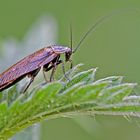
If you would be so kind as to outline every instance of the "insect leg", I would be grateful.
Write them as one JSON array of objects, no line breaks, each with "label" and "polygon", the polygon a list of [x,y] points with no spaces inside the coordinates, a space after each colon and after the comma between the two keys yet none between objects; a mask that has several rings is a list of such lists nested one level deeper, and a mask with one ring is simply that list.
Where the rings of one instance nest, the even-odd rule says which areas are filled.
[{"label": "insect leg", "polygon": [[50,82],[51,82],[54,76],[54,75],[56,68],[56,63],[54,63],[52,67],[52,71],[50,77]]},{"label": "insect leg", "polygon": [[[61,61],[63,60],[58,60],[52,64],[53,65],[49,67],[53,69],[52,70],[50,78],[50,83],[52,80],[57,66],[58,65],[63,62]],[[50,69],[49,68],[49,70],[50,70]]]},{"label": "insect leg", "polygon": [[40,70],[40,68],[37,69],[29,73],[28,76],[29,77],[31,78],[25,89],[24,88],[23,93],[25,93],[31,84],[34,80],[35,76],[37,75]]},{"label": "insect leg", "polygon": [[50,63],[46,64],[43,66],[43,75],[46,82],[48,82],[47,79],[46,75],[45,74],[46,70],[47,72],[49,68],[48,69],[49,64]]},{"label": "insect leg", "polygon": [[[47,83],[47,78],[46,79],[45,72],[46,72],[52,69],[61,63],[61,60],[58,61],[54,63],[52,63],[52,65],[50,67],[48,67],[49,66],[49,64],[47,64],[43,66],[43,74],[46,81]],[[57,63],[55,64],[55,63]],[[56,66],[55,66],[56,65]]]},{"label": "insect leg", "polygon": [[[69,81],[70,81],[69,77],[66,75],[64,62],[61,60],[62,66],[62,70],[65,78]],[[72,67],[72,63],[71,61],[71,65]]]},{"label": "insect leg", "polygon": [[[52,80],[57,66],[58,65],[61,63],[62,65],[62,70],[65,77],[69,82],[70,80],[68,76],[67,77],[65,70],[65,66],[63,60],[55,60],[57,61],[53,63],[52,66],[51,65],[48,69],[50,70],[50,68],[53,68],[52,71],[50,78],[50,83]],[[72,66],[72,63],[71,64]]]},{"label": "insect leg", "polygon": [[74,68],[73,67],[73,63],[71,59],[69,60],[70,64],[70,69]]}]

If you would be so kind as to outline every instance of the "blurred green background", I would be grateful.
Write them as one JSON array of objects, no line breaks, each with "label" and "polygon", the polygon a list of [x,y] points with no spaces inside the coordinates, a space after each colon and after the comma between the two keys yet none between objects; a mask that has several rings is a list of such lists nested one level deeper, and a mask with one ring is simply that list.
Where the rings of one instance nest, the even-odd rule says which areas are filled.
[{"label": "blurred green background", "polygon": [[[79,50],[74,54],[73,59],[75,64],[83,62],[85,64],[84,68],[95,67],[99,67],[98,71],[97,78],[106,77],[112,75],[122,75],[125,77],[125,81],[130,82],[135,82],[140,84],[140,65],[139,63],[140,57],[140,1],[138,0],[23,0],[0,0],[0,47],[3,48],[3,43],[7,38],[12,37],[16,38],[19,42],[23,42],[23,38],[32,25],[42,16],[46,16],[53,17],[57,24],[57,39],[56,44],[66,45],[70,45],[69,34],[69,25],[72,24],[73,30],[73,44],[76,45],[83,35],[95,22],[98,18],[120,9],[132,9],[119,15],[114,16],[100,26],[96,32],[90,34],[88,38],[84,42]],[[139,140],[140,136],[139,120],[128,120],[121,117],[100,116],[88,117],[80,116],[74,119],[68,119],[66,118],[42,122],[38,129],[39,131],[37,135],[41,135],[39,139],[44,140],[107,140],[117,139],[124,140]],[[27,130],[22,132],[12,139],[31,139],[31,136],[26,138],[24,137],[31,132]],[[8,48],[7,53],[13,50],[12,48]],[[52,33],[49,30],[48,36]],[[3,55],[2,48],[0,54]],[[22,57],[18,54],[18,58]],[[1,68],[4,64],[0,64]],[[139,10],[136,13],[135,9]]]}]

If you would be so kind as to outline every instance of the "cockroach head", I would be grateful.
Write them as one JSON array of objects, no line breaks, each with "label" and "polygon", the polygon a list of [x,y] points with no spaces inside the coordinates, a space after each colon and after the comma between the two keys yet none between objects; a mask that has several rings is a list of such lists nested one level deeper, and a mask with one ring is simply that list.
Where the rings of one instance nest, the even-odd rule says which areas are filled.
[{"label": "cockroach head", "polygon": [[65,55],[65,60],[66,62],[69,61],[72,54],[72,50],[70,50],[66,52]]}]

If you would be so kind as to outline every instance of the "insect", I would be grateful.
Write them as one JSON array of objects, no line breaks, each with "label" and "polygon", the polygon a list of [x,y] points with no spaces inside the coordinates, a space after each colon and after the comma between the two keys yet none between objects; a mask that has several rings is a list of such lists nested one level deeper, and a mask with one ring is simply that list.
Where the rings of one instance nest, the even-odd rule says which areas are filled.
[{"label": "insect", "polygon": [[[70,27],[71,35],[71,46],[70,48],[68,47],[56,45],[49,46],[41,49],[30,55],[29,55],[18,62],[2,73],[0,75],[0,92],[10,87],[19,81],[27,76],[31,79],[23,92],[25,92],[34,80],[34,79],[42,67],[43,67],[43,71],[46,72],[52,70],[50,78],[50,81],[52,81],[53,76],[56,69],[57,65],[62,64],[63,66],[64,62],[60,59],[61,54],[65,54],[65,61],[71,61],[71,59],[70,58],[72,54],[76,52],[77,48],[78,49],[85,39],[90,33],[95,31],[97,27],[114,14],[110,14],[99,19],[84,35],[74,50],[72,47],[72,30]],[[63,70],[64,74],[65,74],[64,68]],[[71,63],[72,65],[72,62]]]}]

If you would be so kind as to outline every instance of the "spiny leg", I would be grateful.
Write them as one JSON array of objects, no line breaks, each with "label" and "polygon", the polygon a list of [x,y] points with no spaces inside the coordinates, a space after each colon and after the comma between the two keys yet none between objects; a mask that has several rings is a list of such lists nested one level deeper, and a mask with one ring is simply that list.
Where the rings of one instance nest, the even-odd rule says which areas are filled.
[{"label": "spiny leg", "polygon": [[52,70],[50,77],[50,82],[51,82],[54,76],[55,70],[56,72],[57,65],[58,65],[63,62],[60,60],[56,61],[56,62],[51,65],[53,66],[49,66],[53,69]]},{"label": "spiny leg", "polygon": [[47,82],[47,76],[46,78],[45,72],[48,71],[49,67],[48,69],[49,64],[49,63],[43,66],[43,75],[46,82],[47,84],[48,80]]},{"label": "spiny leg", "polygon": [[[45,72],[46,72],[52,69],[51,76],[50,77],[51,80],[52,80],[51,77],[53,78],[53,75],[54,75],[54,70],[53,69],[54,69],[54,67],[55,67],[61,63],[61,60],[58,60],[57,62],[51,63],[51,66],[48,67],[48,64],[43,66],[43,73],[46,80]],[[56,69],[56,68],[55,69]],[[46,81],[47,81],[47,80]]]},{"label": "spiny leg", "polygon": [[25,93],[31,84],[34,80],[34,77],[31,77],[31,78],[25,89],[24,88],[23,93]]},{"label": "spiny leg", "polygon": [[46,72],[52,69],[54,66],[52,65],[49,67],[48,68],[49,64],[47,64],[43,66],[43,73],[45,81],[48,82],[46,77],[45,72]]},{"label": "spiny leg", "polygon": [[23,93],[25,93],[31,84],[34,80],[35,76],[37,75],[40,70],[40,68],[37,69],[29,73],[28,76],[29,77],[31,78],[25,89],[24,88]]},{"label": "spiny leg", "polygon": [[[69,77],[66,75],[64,63],[62,60],[59,60],[60,56],[59,56],[50,63],[52,65],[49,67],[48,68],[49,64],[47,64],[43,66],[43,72],[45,80],[46,78],[46,77],[44,73],[45,72],[46,72],[52,69],[51,75],[50,78],[50,83],[52,81],[54,74],[56,70],[57,64],[58,66],[61,62],[62,64],[62,70],[65,77],[68,81],[70,81]],[[70,60],[71,66],[70,64],[70,68],[72,68],[72,60]],[[46,79],[46,81],[47,81],[47,80]]]},{"label": "spiny leg", "polygon": [[52,71],[50,77],[50,83],[54,78],[54,74],[56,70],[56,66],[57,66],[55,62],[52,67]]},{"label": "spiny leg", "polygon": [[50,82],[51,82],[54,76],[54,73],[56,69],[57,65],[61,63],[61,60],[59,60],[60,56],[59,54],[52,62],[52,71],[50,77]]},{"label": "spiny leg", "polygon": [[49,70],[52,69],[51,75],[50,78],[50,83],[52,80],[54,75],[57,65],[62,64],[62,70],[65,78],[69,81],[70,81],[69,77],[67,76],[65,70],[65,66],[63,60],[58,60],[58,61],[54,63],[48,68]]}]

